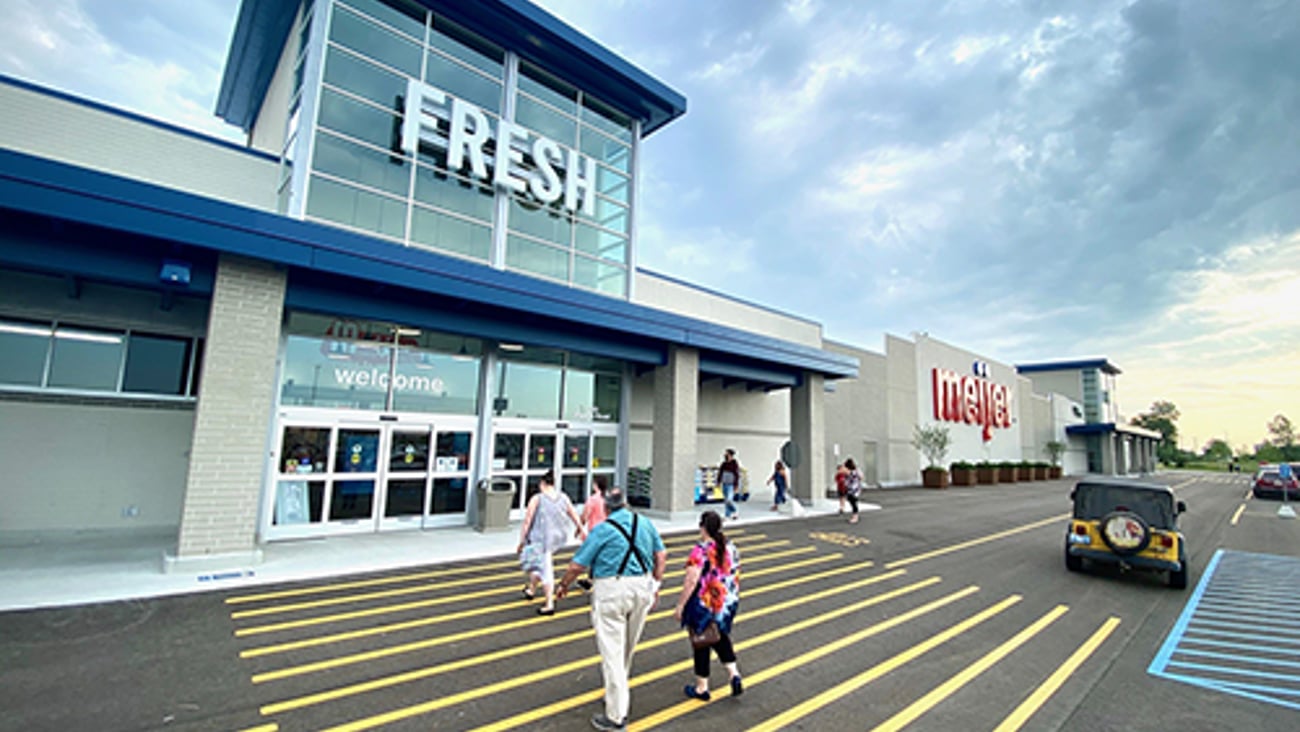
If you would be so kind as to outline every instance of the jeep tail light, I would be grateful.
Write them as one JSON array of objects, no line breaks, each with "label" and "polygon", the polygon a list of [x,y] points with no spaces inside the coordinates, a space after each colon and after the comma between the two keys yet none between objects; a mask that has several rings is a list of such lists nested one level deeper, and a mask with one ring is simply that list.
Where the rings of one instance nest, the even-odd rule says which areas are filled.
[{"label": "jeep tail light", "polygon": [[1087,535],[1087,528],[1085,524],[1076,524],[1074,528],[1074,533],[1081,536]]},{"label": "jeep tail light", "polygon": [[1167,549],[1172,548],[1174,544],[1173,537],[1166,535],[1159,535],[1155,538],[1155,542],[1161,547]]}]

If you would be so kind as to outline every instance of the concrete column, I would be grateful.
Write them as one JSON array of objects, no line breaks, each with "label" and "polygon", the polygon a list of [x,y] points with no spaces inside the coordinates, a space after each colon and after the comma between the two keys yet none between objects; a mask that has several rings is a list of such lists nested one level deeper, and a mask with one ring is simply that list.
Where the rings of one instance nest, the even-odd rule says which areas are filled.
[{"label": "concrete column", "polygon": [[805,373],[801,384],[791,389],[790,428],[792,441],[797,445],[801,458],[800,464],[792,470],[791,494],[811,506],[815,499],[824,495],[831,478],[826,466],[825,455],[825,407],[824,378],[821,374]]},{"label": "concrete column", "polygon": [[695,349],[670,345],[667,365],[656,368],[654,378],[654,422],[653,429],[651,514],[668,517],[693,511],[695,470],[698,466],[697,447],[699,372],[699,354]]},{"label": "concrete column", "polygon": [[1111,434],[1103,434],[1099,436],[1099,442],[1101,449],[1101,458],[1100,473],[1103,475],[1112,475],[1116,473],[1115,446],[1115,437]]},{"label": "concrete column", "polygon": [[201,381],[195,417],[191,453],[176,554],[164,556],[164,571],[188,571],[241,566],[260,561],[256,532],[267,461],[267,442],[272,420],[280,333],[286,285],[286,272],[271,265],[223,254],[218,264],[210,310]]}]

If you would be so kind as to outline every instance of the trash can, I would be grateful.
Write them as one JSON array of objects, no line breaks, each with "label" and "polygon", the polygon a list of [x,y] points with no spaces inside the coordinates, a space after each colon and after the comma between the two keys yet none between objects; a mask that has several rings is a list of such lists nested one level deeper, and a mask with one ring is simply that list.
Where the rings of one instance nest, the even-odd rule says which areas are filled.
[{"label": "trash can", "polygon": [[509,515],[516,489],[514,481],[509,478],[498,477],[490,479],[481,479],[476,485],[477,511],[475,529],[480,532],[504,531],[509,529]]}]

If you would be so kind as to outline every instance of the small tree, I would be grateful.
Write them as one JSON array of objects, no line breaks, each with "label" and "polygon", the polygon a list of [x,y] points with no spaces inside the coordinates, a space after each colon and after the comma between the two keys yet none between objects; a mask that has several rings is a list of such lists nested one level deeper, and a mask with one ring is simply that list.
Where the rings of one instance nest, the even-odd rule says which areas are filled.
[{"label": "small tree", "polygon": [[1053,440],[1045,443],[1044,448],[1048,455],[1052,466],[1059,467],[1059,462],[1066,449],[1066,445],[1058,440]]},{"label": "small tree", "polygon": [[916,425],[914,429],[914,435],[911,443],[926,459],[928,463],[926,470],[944,470],[941,466],[951,445],[949,428],[938,425],[927,427]]}]

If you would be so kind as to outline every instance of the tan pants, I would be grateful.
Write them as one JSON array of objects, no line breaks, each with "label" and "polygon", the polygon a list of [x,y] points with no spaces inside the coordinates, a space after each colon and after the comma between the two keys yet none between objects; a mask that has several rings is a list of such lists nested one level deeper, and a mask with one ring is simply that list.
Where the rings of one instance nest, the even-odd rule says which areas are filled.
[{"label": "tan pants", "polygon": [[605,714],[611,721],[626,720],[630,706],[629,674],[636,645],[641,635],[647,616],[655,604],[654,580],[648,575],[643,576],[598,578],[594,581],[592,605],[592,621],[598,649],[602,659],[602,672],[605,690]]}]

